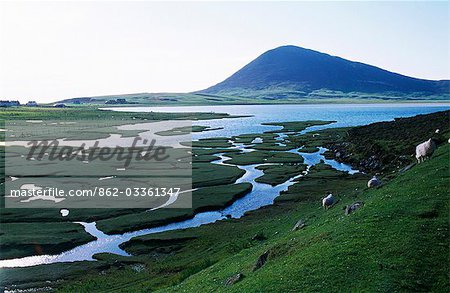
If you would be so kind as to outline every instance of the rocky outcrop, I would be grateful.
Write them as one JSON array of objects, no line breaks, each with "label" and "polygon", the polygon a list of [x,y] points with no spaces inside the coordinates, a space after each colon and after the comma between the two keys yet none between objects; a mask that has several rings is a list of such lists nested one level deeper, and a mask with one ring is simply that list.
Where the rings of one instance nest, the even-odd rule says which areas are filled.
[{"label": "rocky outcrop", "polygon": [[292,231],[294,231],[302,229],[306,226],[305,221],[302,219],[300,219],[294,226],[292,229]]},{"label": "rocky outcrop", "polygon": [[260,232],[256,234],[251,238],[251,240],[258,241],[263,241],[267,239],[267,237],[262,233]]},{"label": "rocky outcrop", "polygon": [[255,271],[262,267],[267,261],[269,255],[269,251],[267,251],[261,255],[256,262],[253,268],[253,271]]},{"label": "rocky outcrop", "polygon": [[228,286],[230,286],[238,282],[244,278],[244,275],[241,273],[239,273],[230,277],[225,281],[225,285]]},{"label": "rocky outcrop", "polygon": [[348,215],[352,213],[358,209],[362,207],[363,207],[364,203],[362,202],[356,202],[350,205],[348,205],[344,207],[345,213],[345,215]]},{"label": "rocky outcrop", "polygon": [[379,187],[381,184],[381,180],[379,179],[375,176],[373,176],[368,182],[367,186],[369,187],[367,188],[372,188]]}]

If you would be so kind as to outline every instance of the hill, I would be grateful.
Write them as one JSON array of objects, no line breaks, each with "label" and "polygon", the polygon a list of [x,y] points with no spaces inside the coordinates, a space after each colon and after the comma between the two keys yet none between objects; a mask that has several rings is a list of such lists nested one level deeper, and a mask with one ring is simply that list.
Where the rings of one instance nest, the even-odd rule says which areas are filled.
[{"label": "hill", "polygon": [[266,52],[220,83],[200,92],[212,94],[227,94],[246,93],[250,91],[263,92],[284,92],[288,95],[295,93],[307,95],[319,91],[326,95],[353,93],[361,93],[393,95],[415,95],[419,94],[423,96],[449,94],[450,80],[437,81],[414,78],[395,73],[373,66],[362,63],[351,61],[312,50],[294,46],[282,46]]},{"label": "hill", "polygon": [[351,61],[312,50],[294,46],[282,46],[266,52],[223,81],[207,89],[189,93],[143,93],[73,98],[60,101],[69,105],[101,105],[116,106],[137,104],[142,105],[163,106],[243,104],[306,103],[343,103],[393,101],[450,101],[450,80],[437,81],[414,78],[395,73],[373,66],[362,63]]}]

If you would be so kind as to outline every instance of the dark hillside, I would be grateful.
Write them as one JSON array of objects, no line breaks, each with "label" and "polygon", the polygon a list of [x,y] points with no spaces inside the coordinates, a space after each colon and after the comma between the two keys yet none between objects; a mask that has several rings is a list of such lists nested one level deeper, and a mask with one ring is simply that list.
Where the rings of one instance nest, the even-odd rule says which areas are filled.
[{"label": "dark hillside", "polygon": [[[445,136],[450,130],[450,110],[440,112],[412,117],[395,119],[395,121],[374,123],[366,126],[357,127],[349,129],[345,141],[335,144],[331,144],[328,146],[335,154],[339,153],[339,159],[351,163],[361,169],[369,172],[378,171],[385,171],[395,169],[407,165],[415,160],[415,147],[420,143],[425,141],[430,138],[435,139],[438,144],[446,143]],[[438,128],[440,133],[435,133]]]},{"label": "dark hillside", "polygon": [[220,83],[200,92],[213,94],[239,90],[270,90],[274,88],[284,88],[294,90],[301,90],[307,93],[315,90],[324,89],[345,92],[376,93],[391,92],[406,93],[445,94],[450,93],[450,84],[449,80],[437,81],[420,79],[406,76],[363,63],[348,60],[316,51],[295,46],[282,46],[266,52]]}]

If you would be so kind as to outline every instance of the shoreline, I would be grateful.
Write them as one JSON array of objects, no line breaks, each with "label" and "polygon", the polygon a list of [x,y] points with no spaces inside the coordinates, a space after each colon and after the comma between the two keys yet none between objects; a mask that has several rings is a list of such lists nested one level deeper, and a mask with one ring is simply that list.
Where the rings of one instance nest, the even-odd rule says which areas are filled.
[{"label": "shoreline", "polygon": [[[450,105],[450,99],[430,100],[422,100],[394,99],[390,100],[368,99],[369,100],[359,99],[352,100],[347,99],[343,101],[340,99],[316,99],[314,100],[304,100],[296,102],[291,100],[287,102],[270,102],[264,103],[258,102],[238,103],[240,102],[226,103],[187,103],[179,102],[175,104],[165,103],[153,103],[131,104],[121,104],[109,105],[102,103],[87,103],[75,104],[67,102],[58,102],[43,103],[36,107],[27,107],[29,108],[53,108],[55,103],[63,103],[68,105],[67,108],[88,108],[92,107],[100,109],[111,109],[125,107],[135,108],[136,107],[196,107],[225,106],[234,106],[232,105],[241,106],[246,105],[250,106],[259,105],[324,105],[328,104],[333,105],[358,105],[395,104],[435,104]],[[24,104],[20,106],[6,107],[0,107],[0,109],[16,108],[21,107],[26,107]]]}]

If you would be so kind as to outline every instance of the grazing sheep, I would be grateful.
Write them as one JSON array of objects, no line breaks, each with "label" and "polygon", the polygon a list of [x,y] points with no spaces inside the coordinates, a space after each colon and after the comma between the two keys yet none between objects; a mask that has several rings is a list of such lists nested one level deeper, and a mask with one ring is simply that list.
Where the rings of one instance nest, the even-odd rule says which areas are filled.
[{"label": "grazing sheep", "polygon": [[381,180],[379,179],[375,176],[373,176],[368,182],[367,186],[370,188],[376,187],[381,185]]},{"label": "grazing sheep", "polygon": [[328,195],[324,198],[322,200],[322,204],[325,209],[327,209],[331,207],[335,202],[335,200],[334,196],[330,193],[328,193]]},{"label": "grazing sheep", "polygon": [[417,145],[416,150],[416,158],[419,164],[420,163],[424,161],[424,160],[428,158],[432,155],[436,148],[436,144],[431,138],[425,142],[421,143],[422,144]]},{"label": "grazing sheep", "polygon": [[440,129],[436,129],[435,132],[437,134],[441,133],[440,132]]}]

